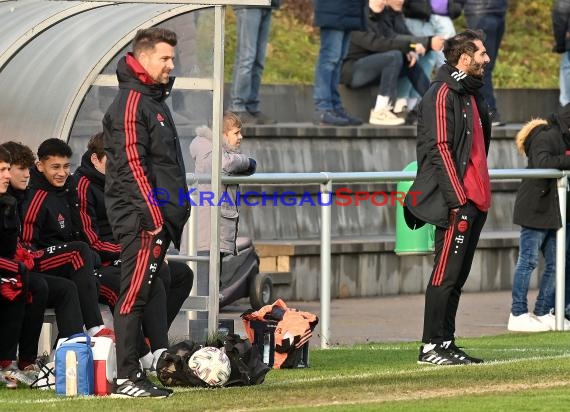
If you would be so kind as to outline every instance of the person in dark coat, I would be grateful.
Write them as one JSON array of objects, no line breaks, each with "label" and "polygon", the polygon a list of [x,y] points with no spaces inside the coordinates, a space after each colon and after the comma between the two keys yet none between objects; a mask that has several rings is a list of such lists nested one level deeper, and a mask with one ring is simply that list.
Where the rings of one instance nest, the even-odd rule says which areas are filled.
[{"label": "person in dark coat", "polygon": [[342,62],[347,51],[352,30],[365,30],[366,25],[365,20],[366,16],[367,0],[314,0],[314,24],[320,28],[320,49],[315,71],[315,79],[313,96],[315,108],[314,123],[321,125],[345,126],[362,124],[361,120],[348,114],[343,106],[338,89],[340,79]]},{"label": "person in dark coat", "polygon": [[484,33],[467,30],[445,41],[444,52],[446,60],[419,105],[417,148],[418,173],[405,201],[404,215],[410,228],[418,228],[427,222],[436,226],[434,265],[426,291],[423,338],[417,362],[435,365],[449,365],[479,363],[483,360],[468,355],[455,344],[455,319],[463,286],[468,278],[479,237],[491,204],[490,181],[486,156],[489,149],[491,130],[490,120],[486,104],[479,91],[483,83],[483,74],[489,61],[482,39]]},{"label": "person in dark coat", "polygon": [[141,328],[141,320],[149,299],[157,292],[155,279],[171,241],[179,249],[183,228],[190,214],[190,205],[182,198],[179,204],[176,194],[187,192],[185,169],[178,136],[172,115],[165,101],[170,94],[175,79],[169,75],[174,68],[175,48],[178,36],[170,30],[154,27],[139,30],[134,37],[132,51],[119,60],[117,67],[119,92],[104,116],[105,149],[107,156],[105,184],[105,207],[114,237],[121,246],[121,280],[120,295],[115,307],[114,320],[116,335],[117,369],[117,384],[112,394],[117,397],[147,397],[164,398],[171,395],[171,390],[155,386],[140,369],[137,347],[137,337]]},{"label": "person in dark coat", "polygon": [[[550,330],[555,330],[555,317],[553,313],[555,294],[556,232],[562,225],[559,204],[556,179],[524,179],[519,188],[515,202],[513,222],[521,227],[518,258],[513,279],[511,312],[509,317],[508,330],[523,332],[536,332]],[[516,137],[516,144],[519,152],[528,158],[527,169],[538,168],[570,170],[570,105],[566,105],[558,114],[553,114],[547,119],[535,119],[525,124]],[[533,316],[528,310],[527,299],[530,277],[538,263],[539,251],[544,255],[545,264]],[[566,209],[566,220],[570,219],[569,208]],[[570,329],[570,322],[566,321],[565,329]]]},{"label": "person in dark coat", "polygon": [[495,64],[498,57],[500,47],[506,26],[506,15],[508,7],[508,0],[466,0],[464,8],[464,14],[469,28],[475,30],[482,30],[485,34],[485,44],[491,61],[484,75],[484,85],[481,92],[488,105],[493,127],[504,124],[501,118],[497,107],[492,76]]},{"label": "person in dark coat", "polygon": [[561,107],[570,103],[570,0],[555,0],[552,11],[552,23],[555,43],[553,51],[561,54],[559,77],[560,91],[559,100]]}]

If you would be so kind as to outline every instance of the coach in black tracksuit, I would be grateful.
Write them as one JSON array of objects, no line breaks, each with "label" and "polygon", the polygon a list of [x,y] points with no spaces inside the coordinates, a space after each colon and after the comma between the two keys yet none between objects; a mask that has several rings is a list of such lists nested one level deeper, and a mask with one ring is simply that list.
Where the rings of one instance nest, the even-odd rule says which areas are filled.
[{"label": "coach in black tracksuit", "polygon": [[469,274],[476,246],[491,203],[490,183],[486,158],[490,141],[491,128],[487,107],[479,92],[485,67],[489,60],[479,33],[468,30],[447,40],[444,49],[446,62],[424,96],[419,111],[417,152],[418,174],[409,192],[419,193],[415,198],[407,196],[405,213],[408,225],[413,229],[421,226],[426,222],[436,226],[434,267],[426,291],[423,337],[418,362],[442,365],[483,362],[469,356],[455,345],[455,319],[462,288]]},{"label": "coach in black tracksuit", "polygon": [[[185,200],[179,205],[179,190],[187,192],[184,163],[174,122],[165,100],[170,94],[174,79],[168,75],[173,68],[174,48],[177,42],[175,33],[163,29],[154,28],[139,31],[133,42],[133,51],[119,61],[117,71],[120,91],[104,116],[105,150],[107,155],[105,191],[105,206],[114,236],[121,244],[121,290],[114,317],[117,348],[117,383],[127,378],[134,383],[142,379],[136,353],[136,336],[149,294],[154,285],[153,278],[158,266],[162,264],[167,249],[171,241],[179,248],[183,228],[189,216],[190,206]],[[170,199],[158,202],[153,197],[153,191],[159,189],[167,192]],[[116,393],[122,393],[119,385]]]}]

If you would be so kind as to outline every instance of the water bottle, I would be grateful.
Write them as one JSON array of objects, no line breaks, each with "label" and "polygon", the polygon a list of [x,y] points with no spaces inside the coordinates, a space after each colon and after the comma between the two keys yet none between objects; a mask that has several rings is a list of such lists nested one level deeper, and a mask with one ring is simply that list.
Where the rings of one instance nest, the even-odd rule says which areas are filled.
[{"label": "water bottle", "polygon": [[270,361],[271,343],[271,336],[270,332],[266,331],[263,336],[263,358],[262,360],[264,364],[269,365]]}]

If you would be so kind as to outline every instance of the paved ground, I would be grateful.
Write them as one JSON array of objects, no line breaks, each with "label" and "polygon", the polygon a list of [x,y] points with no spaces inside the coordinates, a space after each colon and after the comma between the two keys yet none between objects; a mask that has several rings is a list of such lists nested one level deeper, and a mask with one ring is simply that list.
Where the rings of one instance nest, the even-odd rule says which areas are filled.
[{"label": "paved ground", "polygon": [[[337,299],[332,301],[331,310],[331,320],[330,341],[331,345],[372,342],[409,341],[417,341],[421,339],[424,305],[424,295],[401,295],[385,297],[349,299]],[[462,294],[457,319],[457,336],[472,337],[508,333],[506,328],[511,304],[511,291],[468,293]],[[247,300],[242,303],[225,308],[220,314],[220,318],[235,319],[235,332],[245,336],[244,330],[239,315],[248,308]],[[320,302],[287,302],[289,307],[311,312],[320,315]],[[171,329],[171,336],[180,336],[186,333],[187,327],[186,320],[180,316]],[[310,346],[320,346],[320,329],[318,325]],[[529,300],[532,310],[537,292],[532,290],[529,294]]]}]

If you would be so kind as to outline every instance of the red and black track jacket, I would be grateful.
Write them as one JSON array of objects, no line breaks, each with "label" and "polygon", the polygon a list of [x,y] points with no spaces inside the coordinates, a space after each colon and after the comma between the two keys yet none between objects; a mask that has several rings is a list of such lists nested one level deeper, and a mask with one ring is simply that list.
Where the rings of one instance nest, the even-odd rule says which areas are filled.
[{"label": "red and black track jacket", "polygon": [[77,194],[79,202],[79,211],[81,226],[81,231],[85,240],[93,250],[97,252],[103,262],[112,261],[120,257],[120,245],[114,240],[110,225],[107,216],[104,199],[104,193],[105,175],[95,169],[91,161],[91,152],[86,152],[82,158],[80,167],[76,171],[73,176],[77,189]]},{"label": "red and black track jacket", "polygon": [[79,208],[76,191],[73,179],[68,178],[64,186],[60,188],[49,183],[42,173],[34,167],[30,170],[31,179],[22,209],[24,214],[21,240],[26,247],[38,249],[46,248],[55,244],[77,240],[81,240],[79,221]]},{"label": "red and black track jacket", "polygon": [[[119,61],[117,71],[120,91],[104,116],[105,148],[108,158],[106,166],[105,201],[108,216],[114,236],[118,239],[125,235],[144,230],[152,230],[164,224],[176,247],[179,247],[182,231],[190,212],[190,207],[186,197],[179,195],[187,193],[187,189],[184,164],[177,133],[171,114],[164,100],[170,95],[174,78],[170,78],[169,85],[155,84],[148,74],[132,55],[128,55]],[[153,201],[153,191],[161,194],[161,199],[169,199],[165,203]]]},{"label": "red and black track jacket", "polygon": [[[473,132],[473,113],[470,94],[466,91],[461,82],[465,74],[452,66],[446,64],[440,68],[436,77],[423,97],[419,107],[417,146],[417,154],[418,170],[416,179],[409,191],[415,195],[407,194],[405,213],[407,223],[410,228],[419,228],[426,222],[445,228],[449,226],[449,210],[464,205],[467,201],[463,183],[463,178],[470,158]],[[491,133],[491,126],[487,106],[482,97],[476,92],[475,97],[484,135],[486,153],[488,153]]]},{"label": "red and black track jacket", "polygon": [[23,263],[14,260],[18,244],[18,239],[20,228],[20,221],[17,208],[17,202],[15,198],[9,194],[4,194],[0,196],[0,274],[4,277],[12,277],[25,272],[25,268]]}]

